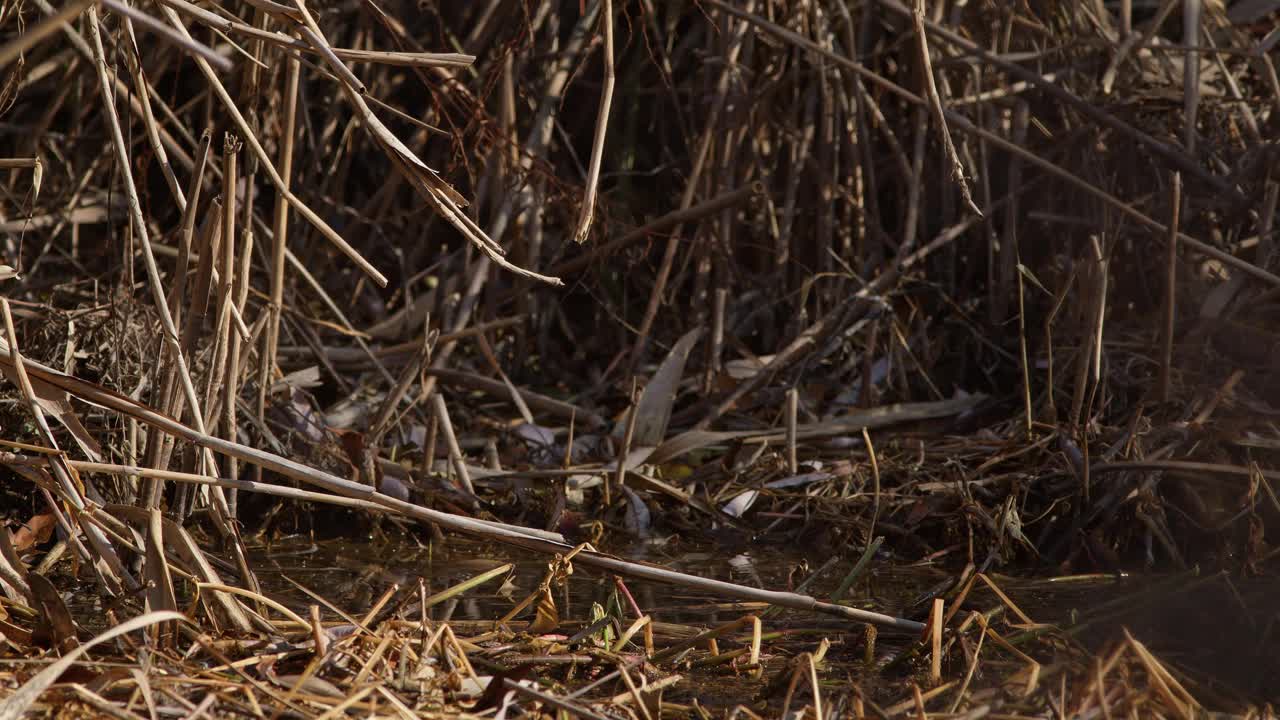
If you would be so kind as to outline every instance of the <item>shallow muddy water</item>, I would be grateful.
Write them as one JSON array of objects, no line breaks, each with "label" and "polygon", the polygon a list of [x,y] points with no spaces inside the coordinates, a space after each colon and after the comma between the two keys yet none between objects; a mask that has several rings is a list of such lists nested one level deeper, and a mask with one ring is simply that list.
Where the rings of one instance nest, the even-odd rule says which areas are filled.
[{"label": "shallow muddy water", "polygon": [[[430,595],[505,563],[515,564],[510,580],[516,586],[508,593],[500,593],[500,579],[470,591],[455,604],[438,606],[434,619],[489,620],[501,615],[542,581],[549,558],[531,552],[451,537],[444,547],[375,546],[337,541],[314,543],[300,539],[277,544],[269,548],[251,548],[251,560],[265,589],[297,602],[310,602],[289,580],[308,587],[345,609],[359,611],[392,585],[406,586],[422,579]],[[648,547],[636,552],[611,551],[625,559],[656,564],[685,573],[768,590],[790,590],[819,569],[794,550],[768,546],[747,550],[726,550],[720,547],[682,545],[678,548]],[[734,619],[744,612],[739,608],[724,608],[735,600],[689,589],[655,583],[627,581],[627,586],[642,609],[660,621],[708,625]],[[901,568],[876,571],[859,583],[854,595],[859,605],[893,614],[907,613],[914,599],[949,576],[934,568]],[[557,602],[568,602],[560,611],[563,617],[576,619],[593,602],[603,602],[613,589],[612,581],[599,573],[580,567],[570,579],[568,593],[557,595]],[[855,559],[829,567],[805,592],[818,596],[830,594]],[[828,622],[822,615],[807,620]]]},{"label": "shallow muddy water", "polygon": [[[1120,639],[1126,628],[1157,653],[1196,675],[1260,698],[1280,696],[1280,662],[1270,650],[1280,639],[1274,626],[1280,591],[1271,580],[1245,581],[1189,573],[1181,575],[1093,576],[1052,580],[996,575],[996,583],[1033,622],[1057,625],[1094,650]],[[408,544],[372,545],[364,542],[291,540],[252,549],[251,559],[266,592],[301,610],[312,601],[289,580],[311,589],[348,613],[365,611],[392,586],[415,589],[420,577],[429,596],[506,563],[515,564],[506,584],[497,578],[432,608],[428,616],[435,620],[490,621],[502,616],[536,587],[546,572],[548,557],[451,536],[444,546],[419,547]],[[739,549],[686,543],[675,547],[653,546],[615,554],[692,574],[772,590],[792,589],[819,569],[794,546]],[[895,565],[885,557],[850,592],[853,603],[869,609],[921,619],[929,593],[956,575],[955,570],[923,565]],[[704,629],[764,609],[680,587],[630,581],[626,585],[640,607],[658,621]],[[861,654],[861,629],[826,616],[787,611],[765,618],[764,632],[793,631],[785,645],[797,651],[809,649],[825,636],[835,642],[831,659],[850,663]],[[583,625],[594,602],[604,605],[615,591],[611,577],[579,567],[556,600],[562,621]],[[857,559],[850,556],[826,568],[803,592],[825,599]],[[967,600],[966,609],[988,610],[1001,604],[993,592],[979,585]],[[882,653],[906,646],[910,639],[883,637]],[[732,683],[724,687],[727,698],[735,691]]]}]

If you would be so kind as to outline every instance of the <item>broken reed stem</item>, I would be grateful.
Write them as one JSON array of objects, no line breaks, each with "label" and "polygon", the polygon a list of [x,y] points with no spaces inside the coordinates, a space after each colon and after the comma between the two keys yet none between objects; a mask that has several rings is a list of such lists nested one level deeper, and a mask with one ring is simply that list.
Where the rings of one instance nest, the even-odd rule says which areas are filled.
[{"label": "broken reed stem", "polygon": [[[235,438],[237,434],[237,400],[240,395],[242,339],[238,333],[230,333],[230,346],[223,404],[225,431],[229,438]],[[236,273],[232,300],[234,308],[242,314],[247,303],[254,237],[251,227],[247,227],[243,236],[243,243]],[[228,462],[229,475],[233,479],[239,479],[238,460],[229,457]],[[235,516],[235,495],[234,491],[228,500]],[[245,342],[245,348],[251,347],[251,342]],[[256,329],[261,330],[261,325],[255,324]]]},{"label": "broken reed stem", "polygon": [[930,639],[931,644],[930,671],[929,678],[931,686],[935,687],[941,683],[942,641],[944,609],[944,599],[935,597],[932,602],[929,625],[931,630]]},{"label": "broken reed stem", "polygon": [[1026,314],[1026,294],[1025,279],[1021,271],[1017,275],[1019,339],[1020,362],[1022,373],[1023,429],[1028,440],[1032,439],[1034,431],[1033,427],[1035,418],[1032,401],[1031,378],[1031,369],[1028,348]]},{"label": "broken reed stem", "polygon": [[787,458],[789,473],[793,476],[799,474],[799,466],[797,448],[797,437],[798,391],[794,387],[788,389],[785,396],[786,405],[785,410],[785,423]]},{"label": "broken reed stem", "polygon": [[1176,315],[1176,280],[1178,241],[1181,201],[1181,173],[1175,171],[1171,177],[1169,234],[1166,239],[1166,255],[1162,317],[1160,369],[1158,381],[1158,397],[1162,403],[1170,402],[1171,395],[1173,343]]},{"label": "broken reed stem", "polygon": [[712,315],[712,324],[710,341],[707,346],[707,367],[704,377],[703,389],[704,393],[710,394],[714,388],[715,379],[722,370],[722,359],[724,342],[725,322],[725,316],[728,294],[728,290],[724,288],[716,288],[714,296]]},{"label": "broken reed stem", "polygon": [[438,426],[446,441],[450,461],[463,488],[473,499],[477,496],[448,412],[447,406],[442,394],[437,390],[431,397],[433,416],[438,420]]},{"label": "broken reed stem", "polygon": [[424,452],[423,468],[425,473],[429,475],[434,472],[434,466],[439,434],[440,421],[438,416],[433,409],[429,415],[429,419]]},{"label": "broken reed stem", "polygon": [[[624,432],[623,440],[618,457],[616,474],[614,480],[618,492],[622,492],[625,482],[625,476],[628,469],[628,459],[634,437],[638,414],[637,393],[637,383],[633,377],[630,396],[631,400]],[[604,509],[610,507],[612,489],[609,484],[608,474],[606,474],[603,490],[604,502]]]},{"label": "broken reed stem", "polygon": [[[241,145],[235,136],[229,133],[224,136],[223,155],[223,170],[222,241],[214,265],[219,275],[215,293],[218,308],[214,340],[215,346],[214,356],[205,391],[206,422],[215,436],[221,425],[219,411],[224,395],[219,396],[229,378],[227,368],[231,348],[230,337],[231,313],[234,306],[233,291],[236,257],[236,247],[238,166],[237,157]],[[223,427],[224,434],[230,429]]]},{"label": "broken reed stem", "polygon": [[[863,440],[868,453],[869,462],[872,470],[873,494],[872,520],[868,532],[868,536],[874,536],[881,509],[881,480],[878,461],[873,443],[868,429],[864,426],[861,430]],[[869,378],[864,375],[864,382],[869,382]]]},{"label": "broken reed stem", "polygon": [[604,34],[603,62],[604,66],[604,82],[592,145],[592,151],[584,195],[576,230],[574,236],[575,241],[580,244],[585,242],[590,232],[594,212],[599,176],[615,82],[613,21],[612,0],[603,0],[603,12],[601,18]]},{"label": "broken reed stem", "polygon": [[928,106],[938,126],[944,149],[950,168],[952,179],[956,181],[964,201],[971,212],[980,217],[984,215],[974,202],[965,175],[965,168],[959,157],[947,125],[947,119],[937,87],[934,75],[925,28],[924,9],[924,0],[915,0],[912,15],[920,50],[920,69],[929,102]]}]

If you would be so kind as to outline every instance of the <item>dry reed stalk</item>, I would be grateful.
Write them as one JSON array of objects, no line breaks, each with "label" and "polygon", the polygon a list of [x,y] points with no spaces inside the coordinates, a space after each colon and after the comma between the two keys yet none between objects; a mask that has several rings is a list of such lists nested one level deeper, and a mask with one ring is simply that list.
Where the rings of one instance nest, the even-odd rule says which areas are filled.
[{"label": "dry reed stalk", "polygon": [[[636,396],[636,381],[632,381],[631,395],[632,401],[627,413],[627,419],[616,463],[616,474],[613,479],[613,483],[619,493],[623,492],[628,465],[628,460],[631,454],[640,408]],[[606,509],[611,505],[611,494],[613,490],[610,484],[610,477],[607,473],[604,477],[603,500]]]},{"label": "dry reed stalk", "polygon": [[[572,73],[601,29],[598,1],[576,16],[544,4],[513,15],[510,0],[443,8],[403,20],[369,2],[358,7],[373,24],[259,0],[210,11],[172,0],[196,40],[179,50],[125,16],[106,17],[98,52],[66,23],[12,62],[22,85],[0,84],[0,110],[21,133],[0,167],[51,168],[43,196],[9,178],[18,277],[10,297],[30,357],[57,357],[171,416],[207,419],[210,446],[235,459],[215,476],[166,476],[172,447],[192,448],[138,417],[87,422],[126,466],[147,465],[139,505],[164,507],[167,483],[208,483],[367,511],[403,513],[432,526],[503,535],[511,529],[436,516],[374,496],[341,500],[231,482],[250,452],[225,442],[246,422],[278,459],[327,454],[294,427],[296,413],[311,430],[335,397],[360,402],[360,390],[392,392],[369,408],[375,440],[396,422],[434,437],[439,422],[398,401],[418,382],[425,398],[444,383],[496,396],[498,404],[450,402],[456,445],[498,456],[510,470],[494,476],[465,464],[480,495],[500,509],[510,479],[553,477],[505,452],[512,403],[524,422],[568,417],[572,427],[561,475],[607,473],[592,438],[626,403],[614,367],[705,322],[714,326],[707,352],[669,384],[672,438],[640,431],[642,451],[671,476],[618,464],[636,500],[689,536],[685,513],[777,539],[820,527],[836,543],[884,537],[895,555],[936,563],[1007,555],[1015,532],[1046,562],[1084,570],[1139,561],[1149,542],[1167,563],[1200,561],[1186,528],[1226,538],[1271,522],[1264,513],[1195,514],[1220,491],[1188,477],[1220,478],[1230,488],[1269,488],[1276,471],[1238,459],[1269,448],[1269,433],[1239,413],[1268,392],[1251,350],[1277,295],[1243,286],[1251,278],[1273,283],[1275,180],[1267,177],[1259,125],[1280,94],[1261,32],[1208,8],[1170,44],[1172,0],[1135,31],[1129,2],[1116,7],[1006,8],[988,17],[934,3],[931,16],[902,4],[755,2],[750,18],[636,2],[632,38],[608,52],[627,111],[608,118],[609,169],[587,171],[578,152],[603,148],[599,79]],[[1086,713],[1123,714],[1145,701],[1178,715],[1179,695],[1124,685],[1146,672],[1136,649],[1100,665],[1060,644],[1050,665],[1018,674],[1035,693],[994,710],[975,699],[964,711],[1043,714],[1051,701],[1067,715],[1073,683],[1090,684]],[[249,152],[230,176],[199,147],[203,127],[257,138],[289,188],[397,285],[380,292],[340,253],[288,227],[288,198],[255,193],[262,157]],[[400,175],[371,188],[395,161],[362,121],[367,109],[415,156],[476,200],[461,229],[416,216],[418,180]],[[406,679],[420,651],[459,664],[477,648],[440,630],[433,650],[368,628],[338,650],[355,652],[362,680]],[[993,402],[869,440],[849,401],[900,400],[994,391]],[[843,465],[861,433],[872,465],[867,486],[830,479],[761,494],[750,517],[727,519],[708,498],[757,489],[810,461]],[[1228,357],[1222,370],[1186,364],[1168,383],[1170,331],[1151,349],[1149,322],[1169,293],[1216,311],[1180,340],[1192,357]],[[172,340],[156,303],[134,298],[131,268],[152,251],[180,259],[165,292],[179,336]],[[125,553],[156,551],[149,518],[95,512],[82,520]],[[515,264],[573,278],[566,295],[495,272],[472,224],[512,251]],[[447,332],[423,377],[412,378],[419,322],[382,327],[382,312],[403,313],[421,306]],[[75,554],[91,560],[37,455],[14,466],[50,502]],[[224,93],[186,70],[211,37],[235,71]],[[1167,225],[1152,222],[1166,195],[1148,190],[1169,168],[1181,174],[1189,210]],[[833,422],[768,428],[786,389],[805,393],[806,411]],[[131,174],[152,247],[133,230],[135,212],[107,192],[120,172]],[[946,169],[956,161],[976,172],[975,202],[987,218],[970,217]],[[97,95],[130,99],[115,119],[131,164],[93,134],[113,122]],[[362,710],[400,696],[391,683],[324,704]],[[938,654],[968,668],[971,683],[978,659],[963,629]],[[420,490],[387,448],[372,443],[369,466]],[[600,491],[588,491],[584,510],[556,491],[547,525],[591,511]],[[732,76],[704,158],[695,158],[721,76]],[[182,359],[209,394],[199,409],[177,392]],[[663,268],[665,231],[708,218]],[[1187,440],[1161,431],[1168,423],[1210,423],[1231,431]],[[429,57],[413,38],[436,34],[471,55]],[[1172,406],[1132,401],[1158,369]],[[314,396],[274,373],[316,363]],[[581,250],[569,241],[589,208],[601,243]],[[304,683],[294,678],[262,702],[297,709]],[[926,63],[936,87],[912,94],[900,70]],[[1182,283],[1151,284],[1176,254],[1191,264]],[[706,654],[690,649],[691,668],[715,668],[743,651]],[[880,707],[827,688],[821,707]],[[761,452],[734,454],[734,470],[709,459],[744,439]],[[204,181],[232,188],[212,210],[198,203]],[[155,603],[164,603],[160,561],[143,564]],[[119,470],[100,490],[108,501],[130,498]],[[1045,650],[1034,629],[1009,639],[1030,656]],[[938,696],[898,687],[904,713]],[[629,335],[649,310],[637,297],[660,300],[647,332]],[[961,572],[948,621],[977,578]],[[684,433],[700,419],[734,428],[726,433]],[[110,690],[78,697],[102,710],[118,700]],[[1078,437],[1066,436],[1057,410],[1065,397]],[[181,580],[196,573],[171,552],[164,561]],[[313,657],[302,680],[337,677]],[[528,339],[483,329],[527,322]],[[1250,548],[1238,562],[1267,564],[1276,554]],[[1007,327],[1017,271],[1018,339]],[[671,212],[682,192],[713,200]],[[114,266],[99,273],[91,260],[106,246]],[[230,117],[222,96],[233,97],[249,134]],[[795,658],[812,648],[793,638],[779,645]],[[936,112],[955,141],[928,133]],[[272,249],[250,257],[249,230]],[[172,250],[153,241],[165,229],[177,234]],[[1164,253],[1146,253],[1145,243],[1168,238]],[[377,37],[392,37],[395,52],[376,51]],[[139,369],[139,354],[171,358]],[[629,663],[611,682],[639,678]],[[654,715],[688,710],[664,700]],[[579,698],[573,704],[606,713],[607,706]],[[733,65],[716,66],[742,38]],[[639,685],[626,702],[654,699]],[[87,79],[94,102],[76,104]],[[960,511],[969,537],[954,538]],[[207,625],[228,627],[223,609]],[[216,473],[203,448],[200,470]],[[281,160],[296,145],[296,169]],[[339,101],[354,92],[366,108]]]},{"label": "dry reed stalk", "polygon": [[787,460],[789,472],[793,475],[799,474],[799,466],[796,435],[798,402],[798,391],[794,388],[789,388],[785,394],[786,404],[784,413],[785,419]]},{"label": "dry reed stalk", "polygon": [[[135,591],[141,586],[124,565],[108,538],[91,525],[81,525],[96,557],[87,557],[105,592],[112,596]],[[7,351],[12,361],[12,372],[45,444],[56,451],[58,447],[50,429],[19,351],[18,340],[7,298],[0,297],[0,311],[3,315]],[[47,469],[56,480],[59,493],[75,510],[84,511],[86,503],[74,474],[67,466],[60,453],[47,458]],[[51,510],[58,511],[50,496]],[[69,524],[65,524],[66,531],[73,531]]]},{"label": "dry reed stalk", "polygon": [[[210,262],[213,295],[217,307],[214,329],[214,354],[210,372],[206,378],[204,405],[206,414],[205,422],[213,434],[217,434],[222,415],[220,391],[224,390],[225,381],[229,379],[227,365],[230,353],[231,317],[236,256],[237,189],[239,178],[237,156],[242,144],[234,135],[229,134],[224,137],[223,150],[223,191],[221,243],[214,258]],[[224,433],[234,429],[223,427]]]},{"label": "dry reed stalk", "polygon": [[602,19],[604,42],[603,54],[604,82],[594,135],[585,191],[574,237],[575,241],[580,244],[586,241],[590,231],[595,207],[597,189],[615,81],[614,62],[613,14],[612,0],[597,0],[603,3],[603,12]]},{"label": "dry reed stalk", "polygon": [[439,427],[445,439],[449,454],[449,460],[463,489],[472,497],[476,497],[475,490],[461,451],[448,411],[447,406],[441,393],[437,392],[431,396],[434,417],[438,419]]},{"label": "dry reed stalk", "polygon": [[[747,24],[739,25],[730,36],[731,40],[725,59],[725,68],[720,74],[716,84],[715,97],[698,144],[690,175],[681,198],[679,209],[683,211],[691,208],[708,159],[721,114],[724,108],[731,78],[730,70],[736,62],[746,36]],[[677,225],[666,243],[661,262],[642,320],[636,332],[637,336],[628,363],[627,377],[633,375],[643,355],[674,261],[682,226]],[[754,0],[749,0],[746,7],[749,12],[754,6]]]},{"label": "dry reed stalk", "polygon": [[[101,95],[111,131],[111,137],[116,161],[122,172],[134,236],[140,240],[152,296],[161,320],[166,341],[169,345],[187,403],[191,411],[197,432],[205,432],[204,422],[195,390],[182,350],[178,345],[178,336],[162,285],[147,229],[130,166],[124,141],[108,80],[96,9],[90,6],[87,21]],[[219,518],[218,527],[226,530],[232,526],[225,497],[220,488],[214,488],[212,494],[214,509]],[[204,460],[212,466],[213,454],[206,450]]]},{"label": "dry reed stalk", "polygon": [[[237,404],[242,384],[241,369],[248,366],[247,358],[242,359],[241,354],[249,350],[257,336],[251,331],[250,337],[243,339],[239,333],[230,333],[230,343],[226,379],[223,398],[224,427],[228,437],[238,437]],[[247,227],[244,234],[244,241],[238,261],[230,309],[243,316],[247,301],[254,239],[252,227]],[[228,462],[229,477],[239,479],[238,462],[232,457]],[[228,497],[232,516],[236,515],[236,495],[234,491]],[[254,328],[260,331],[263,327],[259,322]]]},{"label": "dry reed stalk", "polygon": [[957,183],[964,201],[975,215],[982,216],[982,212],[973,201],[965,174],[965,168],[961,162],[947,126],[946,116],[938,90],[926,38],[924,11],[924,0],[916,0],[911,13],[916,29],[916,33],[920,46],[920,63],[930,108],[935,121],[938,125],[949,164],[952,179]]},{"label": "dry reed stalk", "polygon": [[[942,112],[949,123],[990,143],[995,147],[1018,156],[1042,170],[1105,202],[1112,207],[1158,233],[1166,233],[1167,227],[1103,189],[1001,137],[974,125],[971,120],[943,107]],[[823,48],[794,33],[739,9],[727,5],[718,0],[708,0],[709,3],[792,43],[828,58],[882,88],[915,105],[924,104],[923,99],[846,57],[827,53]],[[1243,271],[1270,284],[1280,286],[1280,278],[1271,273],[1195,238],[1179,233],[1179,238],[1183,243],[1199,252]],[[1169,150],[1169,160],[1186,171],[1187,165],[1181,154]],[[966,42],[956,44],[963,49],[970,49],[972,45]],[[1206,181],[1204,170],[1199,170],[1197,177]],[[1157,149],[1165,147],[1157,142],[1151,148]],[[887,0],[886,8],[897,4]],[[982,53],[981,49],[973,47],[972,51]]]},{"label": "dry reed stalk", "polygon": [[1172,387],[1173,339],[1176,315],[1176,295],[1178,235],[1182,198],[1181,175],[1175,172],[1172,176],[1170,196],[1170,235],[1166,242],[1166,257],[1162,311],[1160,370],[1157,382],[1157,395],[1161,402],[1170,402]]},{"label": "dry reed stalk", "polygon": [[[267,308],[268,326],[259,360],[257,414],[260,420],[265,417],[267,390],[279,367],[278,354],[281,317],[284,303],[284,292],[286,280],[286,252],[287,248],[289,208],[283,197],[277,196],[273,209],[271,245],[271,261],[269,266],[270,292]],[[297,117],[300,76],[300,62],[291,55],[287,60],[282,94],[284,109],[283,123],[280,132],[278,171],[284,188],[291,189],[293,180],[293,161],[297,130]],[[261,480],[256,474],[254,479]]]}]

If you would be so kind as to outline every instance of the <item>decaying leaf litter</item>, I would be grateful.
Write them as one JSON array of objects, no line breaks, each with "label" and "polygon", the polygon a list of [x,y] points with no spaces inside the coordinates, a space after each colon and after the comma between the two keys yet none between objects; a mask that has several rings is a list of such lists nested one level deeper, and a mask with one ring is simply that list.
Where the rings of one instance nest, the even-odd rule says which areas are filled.
[{"label": "decaying leaf litter", "polygon": [[[95,715],[551,714],[588,717],[684,715],[992,717],[1270,715],[1280,672],[1272,656],[1276,517],[1275,233],[1278,12],[1263,2],[1048,3],[1034,8],[983,3],[599,2],[309,6],[304,3],[30,3],[0,4],[3,207],[5,532],[0,532],[3,717],[64,711]],[[365,603],[341,608],[322,587],[263,590],[262,558],[300,534],[421,558],[461,543],[459,533],[546,568],[521,585],[503,561],[442,588],[430,577],[389,583]],[[791,570],[766,582],[677,569],[687,548],[787,559]],[[1071,583],[1097,594],[1072,617],[1038,618],[1039,596]],[[913,566],[938,580],[908,601],[887,590],[892,575]],[[1147,628],[1166,615],[1189,641],[1167,656]],[[455,618],[456,600],[481,595],[491,618]],[[1239,669],[1213,672],[1226,643]],[[600,602],[570,602],[571,591],[590,585]],[[1120,571],[1144,575],[1106,591]]]}]

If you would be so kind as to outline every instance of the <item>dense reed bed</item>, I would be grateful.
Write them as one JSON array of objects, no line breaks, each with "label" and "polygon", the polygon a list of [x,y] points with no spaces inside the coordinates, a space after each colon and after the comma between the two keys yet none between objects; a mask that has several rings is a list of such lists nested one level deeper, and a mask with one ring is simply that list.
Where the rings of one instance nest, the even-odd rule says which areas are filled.
[{"label": "dense reed bed", "polygon": [[[0,197],[3,402],[0,406],[0,635],[0,714],[147,716],[544,715],[587,717],[1196,717],[1211,711],[1270,718],[1276,698],[1274,586],[1280,513],[1277,235],[1280,12],[1270,2],[971,2],[875,0],[620,0],[349,3],[6,0],[0,4]],[[372,554],[426,556],[472,537],[539,569],[531,586],[505,563],[458,578],[392,582],[346,608],[321,587],[263,588],[260,556],[296,537],[361,544]],[[788,572],[767,582],[674,567],[684,553],[782,558]],[[1023,605],[1065,583],[1100,583],[1097,597],[1030,613]],[[1156,620],[1177,617],[1186,643],[1165,655]],[[926,572],[929,589],[904,599],[891,577]],[[480,598],[483,619],[454,615],[459,598]]]}]

